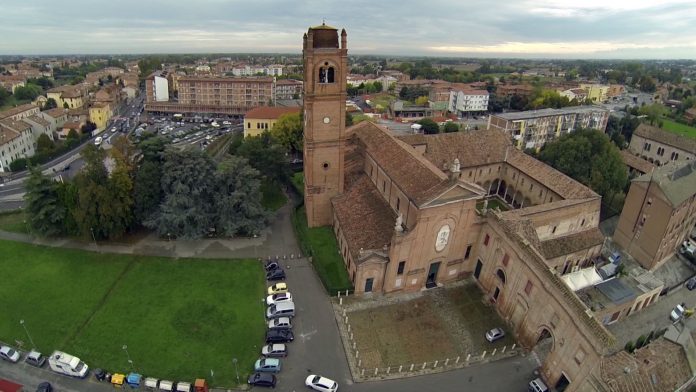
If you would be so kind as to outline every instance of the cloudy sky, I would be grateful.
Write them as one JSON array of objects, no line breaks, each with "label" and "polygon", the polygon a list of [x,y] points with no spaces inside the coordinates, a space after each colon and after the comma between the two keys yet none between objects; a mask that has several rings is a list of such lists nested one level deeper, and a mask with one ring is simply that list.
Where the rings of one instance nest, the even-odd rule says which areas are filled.
[{"label": "cloudy sky", "polygon": [[627,58],[696,58],[696,0],[372,0],[110,0],[0,0],[0,54],[133,53],[274,52],[296,53],[301,50],[301,36],[308,26],[319,24],[325,17],[327,24],[347,29],[350,53],[490,57]]}]

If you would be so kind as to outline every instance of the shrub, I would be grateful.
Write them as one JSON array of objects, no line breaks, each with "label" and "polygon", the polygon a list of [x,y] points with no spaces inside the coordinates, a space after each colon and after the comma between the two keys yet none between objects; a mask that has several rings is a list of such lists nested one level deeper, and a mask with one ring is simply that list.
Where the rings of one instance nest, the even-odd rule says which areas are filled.
[{"label": "shrub", "polygon": [[636,349],[638,349],[642,347],[646,344],[647,338],[645,335],[642,335],[637,339],[636,344]]},{"label": "shrub", "polygon": [[26,158],[18,158],[10,163],[10,170],[14,172],[25,170],[27,167],[27,162]]},{"label": "shrub", "polygon": [[628,342],[627,342],[625,346],[625,350],[630,353],[633,353],[635,349],[635,345],[634,342],[630,341]]}]

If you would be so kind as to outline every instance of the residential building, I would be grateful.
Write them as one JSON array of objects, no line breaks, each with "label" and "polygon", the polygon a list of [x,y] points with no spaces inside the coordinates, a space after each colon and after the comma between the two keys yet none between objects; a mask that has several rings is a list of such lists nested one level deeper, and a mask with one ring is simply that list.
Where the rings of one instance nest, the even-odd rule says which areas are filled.
[{"label": "residential building", "polygon": [[105,102],[99,102],[93,104],[89,109],[89,117],[90,121],[96,125],[97,129],[105,130],[107,124],[113,115],[112,109],[110,104]]},{"label": "residential building", "polygon": [[62,139],[66,139],[71,131],[75,131],[78,135],[81,133],[81,127],[86,124],[84,122],[76,121],[70,121],[72,122],[67,122],[63,124],[63,125],[58,132],[59,138]]},{"label": "residential building", "polygon": [[80,108],[87,102],[85,91],[80,86],[66,85],[53,88],[47,91],[47,99],[54,99],[58,107],[71,109]]},{"label": "residential building", "polygon": [[303,91],[303,82],[298,80],[286,79],[277,80],[274,87],[275,91],[275,99],[280,100],[301,99]]},{"label": "residential building", "polygon": [[693,108],[686,110],[684,114],[684,118],[692,124],[695,124],[696,122],[696,108]]},{"label": "residential building", "polygon": [[165,102],[169,101],[169,83],[167,79],[169,74],[165,71],[155,71],[146,78],[145,88],[146,86],[146,102]]},{"label": "residential building", "polygon": [[0,121],[0,171],[5,172],[10,171],[10,164],[17,159],[30,157],[34,155],[34,146],[35,142],[33,137],[31,125],[21,120],[15,120],[11,118],[6,118]]},{"label": "residential building", "polygon": [[620,150],[621,157],[628,170],[629,178],[633,178],[650,172],[656,167],[652,163],[640,157],[633,154],[627,150]]},{"label": "residential building", "polygon": [[486,112],[488,109],[489,94],[487,90],[452,90],[450,93],[448,110],[460,117],[463,117],[473,113],[476,114]]},{"label": "residential building", "polygon": [[587,84],[581,83],[579,87],[587,92],[587,98],[593,102],[597,103],[601,103],[606,101],[608,97],[609,86],[605,85],[595,84]]},{"label": "residential building", "polygon": [[625,88],[623,85],[617,84],[610,84],[609,86],[606,94],[608,98],[612,98],[619,97],[625,93]]},{"label": "residential building", "polygon": [[422,106],[409,104],[408,102],[400,100],[392,101],[389,107],[389,114],[391,118],[414,121],[433,116],[433,110],[428,106]]},{"label": "residential building", "polygon": [[20,87],[25,86],[26,82],[26,78],[21,76],[11,75],[0,75],[0,88],[3,88],[9,92],[14,93],[17,88]]},{"label": "residential building", "polygon": [[571,133],[580,128],[591,128],[605,132],[609,116],[609,110],[596,106],[576,106],[559,109],[546,109],[518,112],[513,112],[489,115],[488,128],[505,131],[514,141],[513,145],[519,149],[533,148],[538,150],[547,142],[551,141],[565,134]]},{"label": "residential building", "polygon": [[59,108],[55,108],[42,112],[44,119],[51,123],[51,127],[56,131],[62,128],[62,127],[68,120],[68,114],[66,109]]},{"label": "residential building", "polygon": [[509,97],[513,95],[528,97],[532,95],[534,91],[534,87],[530,85],[526,84],[500,84],[496,86],[496,95],[500,97]]},{"label": "residential building", "polygon": [[35,115],[39,113],[39,107],[35,105],[31,104],[23,104],[0,112],[0,120],[9,119],[7,118],[17,121]]},{"label": "residential building", "polygon": [[684,136],[642,123],[638,126],[634,132],[628,149],[635,155],[640,157],[655,165],[660,166],[672,161],[684,161],[696,159],[696,139]]},{"label": "residential building", "polygon": [[347,84],[351,86],[356,87],[360,86],[362,84],[373,83],[377,80],[374,75],[349,74],[347,77]]},{"label": "residential building", "polygon": [[693,228],[696,221],[696,161],[692,160],[687,162],[672,162],[632,180],[614,236],[614,241],[619,245],[646,269],[653,270],[661,265],[672,256]]},{"label": "residential building", "polygon": [[561,91],[559,95],[566,97],[570,100],[572,101],[574,99],[581,103],[588,99],[588,93],[585,89],[579,88],[572,88],[574,89],[569,89]]},{"label": "residential building", "polygon": [[23,119],[22,121],[30,125],[32,132],[32,137],[34,142],[37,142],[39,137],[43,134],[47,135],[51,140],[54,140],[54,133],[56,130],[56,128],[52,121],[50,121],[50,117],[41,113]]},{"label": "residential building", "polygon": [[132,87],[128,86],[127,87],[123,87],[120,91],[121,99],[129,101],[133,99],[137,96],[138,92],[137,88]]},{"label": "residential building", "polygon": [[283,65],[271,65],[267,66],[255,65],[240,65],[234,67],[231,71],[233,75],[238,77],[245,76],[256,76],[260,75],[275,76],[282,76],[283,72]]},{"label": "residential building", "polygon": [[302,108],[296,107],[257,107],[247,112],[244,117],[244,137],[257,136],[266,131],[270,131],[281,116],[288,114],[299,114]]}]

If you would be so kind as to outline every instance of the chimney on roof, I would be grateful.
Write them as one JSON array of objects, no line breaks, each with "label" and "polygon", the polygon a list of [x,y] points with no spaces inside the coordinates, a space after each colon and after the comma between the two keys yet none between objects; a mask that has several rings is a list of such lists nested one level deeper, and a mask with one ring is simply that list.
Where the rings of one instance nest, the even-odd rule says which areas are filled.
[{"label": "chimney on roof", "polygon": [[450,179],[454,181],[458,180],[460,175],[461,169],[460,161],[456,157],[450,167]]}]

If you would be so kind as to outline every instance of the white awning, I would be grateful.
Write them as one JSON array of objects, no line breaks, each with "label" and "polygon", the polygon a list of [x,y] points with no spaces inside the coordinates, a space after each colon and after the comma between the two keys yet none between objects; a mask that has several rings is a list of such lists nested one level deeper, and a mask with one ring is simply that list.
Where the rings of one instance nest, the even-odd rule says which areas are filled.
[{"label": "white awning", "polygon": [[593,286],[603,281],[602,277],[598,274],[594,267],[590,267],[568,274],[561,276],[561,278],[571,290],[576,291],[580,290],[587,287]]}]

